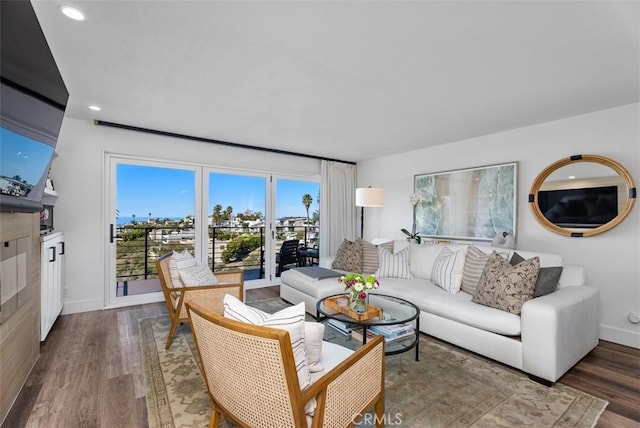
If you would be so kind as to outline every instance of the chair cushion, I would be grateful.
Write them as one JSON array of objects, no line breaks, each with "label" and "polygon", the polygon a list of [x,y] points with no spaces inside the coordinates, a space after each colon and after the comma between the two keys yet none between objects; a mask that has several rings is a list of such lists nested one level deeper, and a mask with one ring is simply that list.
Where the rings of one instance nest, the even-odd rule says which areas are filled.
[{"label": "chair cushion", "polygon": [[[226,294],[223,301],[224,309],[224,316],[234,320],[251,324],[281,329],[285,330],[289,332],[300,388],[303,390],[309,386],[311,382],[311,377],[306,355],[307,353],[305,345],[305,307],[304,303],[300,303],[294,306],[288,307],[273,314],[266,313],[258,309],[245,304],[233,296]],[[310,413],[314,411],[316,404],[315,400],[311,400],[305,407],[305,412]]]},{"label": "chair cushion", "polygon": [[305,321],[305,336],[304,340],[306,351],[307,362],[310,372],[313,373],[324,371],[324,367],[320,361],[322,353],[323,340],[325,325],[322,323]]}]

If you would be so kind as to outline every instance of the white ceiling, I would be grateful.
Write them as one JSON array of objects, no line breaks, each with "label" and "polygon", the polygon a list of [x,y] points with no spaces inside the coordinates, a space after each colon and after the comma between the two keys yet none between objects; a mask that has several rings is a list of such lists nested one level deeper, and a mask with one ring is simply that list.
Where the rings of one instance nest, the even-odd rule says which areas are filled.
[{"label": "white ceiling", "polygon": [[[76,118],[101,120],[207,138],[355,161],[451,142],[622,105],[639,101],[640,3],[636,1],[448,1],[254,1],[54,1],[31,0],[70,95],[66,115]],[[62,3],[76,6],[88,16],[84,22],[71,21],[58,11]],[[96,114],[86,107],[96,103],[104,109]]]}]

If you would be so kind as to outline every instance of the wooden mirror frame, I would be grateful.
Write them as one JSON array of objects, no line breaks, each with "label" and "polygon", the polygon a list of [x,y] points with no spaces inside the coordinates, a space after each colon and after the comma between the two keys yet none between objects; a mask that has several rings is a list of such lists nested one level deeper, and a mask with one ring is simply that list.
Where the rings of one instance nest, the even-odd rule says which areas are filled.
[{"label": "wooden mirror frame", "polygon": [[[615,161],[606,157],[597,155],[575,155],[570,157],[562,159],[550,165],[541,172],[536,178],[529,193],[529,204],[535,217],[543,226],[552,231],[561,235],[573,237],[584,237],[596,235],[609,230],[621,223],[631,210],[636,200],[636,188],[633,180],[629,173],[622,165]],[[561,167],[580,162],[588,162],[600,164],[615,170],[627,187],[628,193],[628,198],[623,208],[615,218],[600,226],[580,232],[573,228],[563,228],[553,223],[546,218],[540,209],[538,203],[538,194],[546,178]]]}]

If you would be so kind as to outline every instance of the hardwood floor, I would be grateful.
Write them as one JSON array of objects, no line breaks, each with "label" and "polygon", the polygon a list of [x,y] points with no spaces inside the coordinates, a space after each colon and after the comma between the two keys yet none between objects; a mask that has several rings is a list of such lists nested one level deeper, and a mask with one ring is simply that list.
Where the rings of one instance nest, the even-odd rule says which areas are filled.
[{"label": "hardwood floor", "polygon": [[[144,380],[142,371],[138,332],[138,319],[166,314],[164,303],[60,316],[47,339],[41,346],[41,355],[13,407],[2,426],[7,428],[22,427],[147,427],[147,417]],[[559,380],[565,384],[609,401],[609,405],[598,422],[600,428],[640,426],[640,350],[602,341],[592,352]],[[247,302],[279,296],[278,286],[247,291]]]}]

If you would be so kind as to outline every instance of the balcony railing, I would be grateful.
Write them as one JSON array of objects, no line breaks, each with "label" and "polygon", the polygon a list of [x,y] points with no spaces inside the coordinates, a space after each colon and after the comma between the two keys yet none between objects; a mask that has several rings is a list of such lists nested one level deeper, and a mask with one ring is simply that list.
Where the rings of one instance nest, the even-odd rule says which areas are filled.
[{"label": "balcony railing", "polygon": [[[180,252],[186,249],[193,253],[195,248],[195,229],[191,226],[144,224],[118,226],[116,232],[116,282],[125,284],[129,281],[157,278],[155,262],[159,256],[174,250]],[[246,280],[263,278],[265,266],[265,226],[252,227],[210,226],[208,230],[207,251],[209,265],[213,271],[235,270],[240,269],[245,271]],[[299,239],[303,247],[317,247],[318,239],[318,226],[276,226],[276,253],[284,240]]]}]

